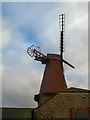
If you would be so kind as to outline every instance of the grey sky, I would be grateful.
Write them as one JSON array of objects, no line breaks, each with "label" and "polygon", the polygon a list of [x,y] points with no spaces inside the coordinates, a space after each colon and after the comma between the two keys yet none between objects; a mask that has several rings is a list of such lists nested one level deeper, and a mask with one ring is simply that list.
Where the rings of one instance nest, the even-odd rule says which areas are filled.
[{"label": "grey sky", "polygon": [[[66,17],[65,32],[65,51],[64,58],[71,63],[77,68],[73,70],[64,64],[65,72],[65,77],[69,88],[71,86],[83,88],[88,88],[88,3],[70,3],[72,2],[66,3],[67,2],[64,3],[20,3],[6,4],[6,7],[4,3],[3,4],[3,13],[2,17],[3,21],[3,28],[2,26],[3,34],[3,57],[2,69],[3,83],[2,85],[3,89],[3,106],[22,107],[32,107],[36,106],[36,104],[33,99],[34,95],[38,93],[44,70],[45,65],[44,67],[41,63],[35,61],[27,55],[26,51],[27,47],[31,46],[33,44],[40,45],[41,49],[44,54],[51,53],[59,53],[59,34],[58,15],[62,13],[65,13]],[[32,34],[32,37],[30,37],[30,34]]]}]

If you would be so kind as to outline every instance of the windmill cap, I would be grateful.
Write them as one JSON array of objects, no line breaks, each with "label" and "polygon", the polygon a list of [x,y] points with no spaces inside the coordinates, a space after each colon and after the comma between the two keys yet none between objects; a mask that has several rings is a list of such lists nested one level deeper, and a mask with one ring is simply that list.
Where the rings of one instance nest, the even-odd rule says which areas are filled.
[{"label": "windmill cap", "polygon": [[47,58],[48,58],[51,59],[49,58],[54,59],[60,59],[60,55],[58,54],[47,54]]}]

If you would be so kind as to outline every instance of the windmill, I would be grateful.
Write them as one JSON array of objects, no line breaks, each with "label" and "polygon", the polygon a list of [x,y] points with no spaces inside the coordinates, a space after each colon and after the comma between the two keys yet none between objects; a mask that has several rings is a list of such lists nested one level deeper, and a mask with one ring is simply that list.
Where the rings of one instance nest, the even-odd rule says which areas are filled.
[{"label": "windmill", "polygon": [[65,31],[65,14],[61,14],[60,16],[59,14],[59,23],[60,37],[60,49],[61,63],[63,69],[63,65],[62,64],[63,62],[73,68],[75,68],[75,67],[65,60],[63,58],[64,47],[64,43]]},{"label": "windmill", "polygon": [[[60,60],[59,58],[61,65],[63,62],[73,68],[75,68],[75,67],[65,60],[63,58],[64,44],[63,46],[64,41],[64,37],[65,27],[65,14],[61,14],[60,16],[59,14],[59,26],[60,30],[59,28],[60,32]],[[48,60],[47,56],[42,53],[40,49],[40,47],[33,45],[27,48],[27,52],[30,56],[35,58],[35,60],[40,61],[43,63],[41,64],[45,64]],[[63,68],[63,65],[62,66]]]},{"label": "windmill", "polygon": [[[41,52],[40,47],[33,45],[27,48],[27,52],[29,55],[30,56],[35,58],[35,60],[40,61],[41,61],[42,64],[46,64],[46,65],[43,77],[41,86],[40,90],[39,95],[44,94],[55,94],[59,92],[60,91],[66,90],[67,89],[67,85],[64,77],[63,68],[63,63],[64,63],[71,67],[72,68],[74,68],[74,66],[70,64],[70,63],[63,59],[63,55],[64,47],[63,47],[65,29],[65,14],[61,14],[60,16],[59,14],[59,20],[60,36],[60,54],[49,54],[45,55]],[[38,101],[37,99],[36,101]]]}]

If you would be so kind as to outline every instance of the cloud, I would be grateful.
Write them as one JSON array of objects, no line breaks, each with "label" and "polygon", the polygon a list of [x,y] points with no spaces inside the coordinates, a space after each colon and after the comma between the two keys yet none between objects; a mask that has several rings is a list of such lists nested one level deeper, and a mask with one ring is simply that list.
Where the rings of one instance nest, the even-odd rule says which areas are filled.
[{"label": "cloud", "polygon": [[[2,4],[0,2],[0,106],[2,106]],[[1,115],[1,110],[0,113]]]},{"label": "cloud", "polygon": [[35,93],[39,92],[38,90],[40,82],[41,73],[36,68],[36,72],[34,69],[34,73],[30,71],[30,74],[28,71],[28,74],[26,70],[26,72],[24,71],[16,71],[12,69],[7,66],[5,68],[4,66],[3,78],[4,82],[3,80],[3,89],[2,96],[3,94],[2,98],[3,97],[2,101],[3,99],[3,106],[7,106],[22,107],[34,107],[35,105],[35,103],[33,99],[35,94]]},{"label": "cloud", "polygon": [[88,74],[86,77],[86,74],[81,74],[83,73],[79,71],[81,70],[75,70],[75,72],[70,70],[66,70],[68,71],[65,71],[66,76],[65,76],[68,87],[75,87],[80,88],[81,85],[81,88],[86,89],[88,89]]},{"label": "cloud", "polygon": [[70,0],[42,0],[44,1],[40,0],[13,0],[15,1],[11,0],[1,0],[4,2],[88,2],[88,0],[72,0],[74,1]]},{"label": "cloud", "polygon": [[2,66],[0,62],[0,106],[2,106]]},{"label": "cloud", "polygon": [[5,22],[3,18],[2,27],[2,35],[1,33],[2,37],[2,41],[3,39],[2,43],[2,47],[6,47],[10,42],[13,38],[12,37],[11,32],[9,28],[10,25],[9,25],[6,20]]},{"label": "cloud", "polygon": [[[39,92],[39,88],[40,80],[39,80],[41,76],[41,71],[39,69],[38,65],[33,62],[31,58],[27,55],[26,50],[29,45],[22,40],[15,36],[15,35],[8,27],[8,31],[9,35],[5,34],[7,29],[7,25],[4,24],[3,33],[5,42],[6,41],[8,41],[3,43],[3,59],[2,63],[3,68],[2,81],[2,100],[3,101],[2,105],[5,106],[23,107],[32,107],[36,105],[33,99],[35,93]],[[33,68],[34,70],[34,71],[32,70]],[[30,102],[29,100],[30,98]]]},{"label": "cloud", "polygon": [[[87,88],[87,84],[88,78],[87,79],[88,69],[88,50],[87,45],[88,47],[87,28],[87,15],[88,17],[87,10],[87,3],[3,3],[3,16],[2,14],[3,22],[3,47],[2,51],[3,55],[3,87],[3,106],[25,107],[35,107],[36,105],[33,99],[33,96],[38,93],[39,93],[40,86],[45,66],[41,65],[41,63],[34,61],[32,57],[31,59],[27,54],[26,50],[30,45],[35,44],[41,47],[42,52],[46,55],[48,53],[59,53],[59,34],[58,15],[63,12],[66,13],[66,22],[65,26],[66,30],[65,35],[65,52],[64,56],[65,60],[69,61],[76,66],[76,70],[73,70],[65,65],[65,74],[68,86],[70,87],[73,86],[84,88]],[[77,83],[79,82],[80,84]]]},{"label": "cloud", "polygon": [[[0,48],[2,48],[2,27],[0,27]],[[0,26],[2,26],[2,21],[0,19]]]}]

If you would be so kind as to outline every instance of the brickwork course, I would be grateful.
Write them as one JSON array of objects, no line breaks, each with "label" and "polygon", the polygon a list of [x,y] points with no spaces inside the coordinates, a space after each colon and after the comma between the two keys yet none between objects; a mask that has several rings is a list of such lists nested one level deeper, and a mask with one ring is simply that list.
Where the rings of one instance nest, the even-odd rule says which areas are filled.
[{"label": "brickwork course", "polygon": [[34,111],[34,117],[37,118],[61,118],[72,119],[72,110],[75,109],[86,109],[90,108],[90,103],[89,105],[90,97],[90,91],[86,90],[88,91],[82,89],[82,90],[79,89],[78,91],[77,87],[74,91],[73,89],[71,90],[72,89],[69,90],[60,92],[52,98],[45,102],[41,105],[37,107]]},{"label": "brickwork course", "polygon": [[35,120],[39,118],[47,119],[48,118],[58,118],[68,119],[72,119],[73,110],[76,109],[89,109],[90,107],[89,103],[90,99],[90,91],[88,90],[77,88],[72,88],[74,87],[68,88],[65,80],[63,68],[60,59],[60,55],[56,54],[47,54],[48,62],[47,60],[46,65],[42,81],[39,94],[35,95],[35,101],[38,102],[38,106],[35,110],[34,108],[34,116]]}]

